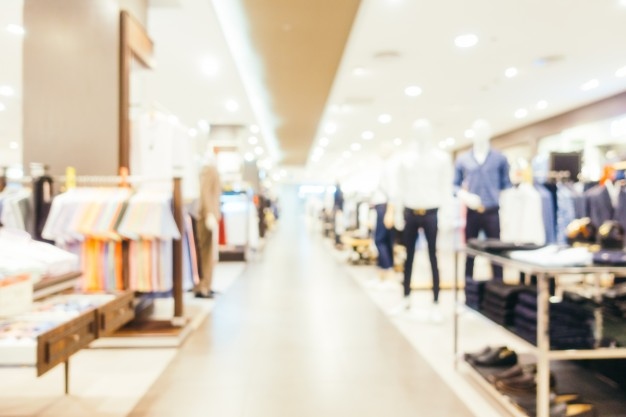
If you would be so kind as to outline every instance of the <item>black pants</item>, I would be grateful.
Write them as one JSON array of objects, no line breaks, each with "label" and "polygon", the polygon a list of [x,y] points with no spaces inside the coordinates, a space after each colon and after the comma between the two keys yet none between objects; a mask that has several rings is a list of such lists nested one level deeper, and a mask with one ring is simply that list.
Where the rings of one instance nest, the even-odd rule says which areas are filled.
[{"label": "black pants", "polygon": [[382,269],[388,269],[393,268],[394,264],[393,257],[394,229],[387,229],[384,223],[384,218],[388,204],[377,204],[375,208],[377,215],[376,227],[375,229],[374,238],[375,244],[379,254],[378,257],[378,266]]},{"label": "black pants", "polygon": [[[478,237],[480,232],[483,230],[487,238],[493,238],[500,239],[499,209],[497,207],[487,209],[482,213],[468,208],[465,232],[465,236],[466,242],[470,239]],[[465,270],[465,276],[467,281],[473,279],[474,263],[474,256],[467,256]],[[501,266],[492,264],[493,279],[503,281],[503,270]]]},{"label": "black pants", "polygon": [[423,229],[426,238],[432,273],[434,301],[438,301],[439,289],[439,273],[436,252],[436,246],[438,227],[437,209],[423,210],[413,210],[405,207],[404,214],[405,223],[404,234],[404,241],[407,252],[407,256],[404,267],[404,277],[403,284],[405,297],[409,295],[411,291],[411,279],[416,245],[419,229]]}]

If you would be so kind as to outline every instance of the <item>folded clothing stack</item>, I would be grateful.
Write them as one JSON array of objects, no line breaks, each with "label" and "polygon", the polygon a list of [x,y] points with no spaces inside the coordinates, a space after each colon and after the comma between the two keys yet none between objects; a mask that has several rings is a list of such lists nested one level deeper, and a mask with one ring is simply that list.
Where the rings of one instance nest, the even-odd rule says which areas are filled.
[{"label": "folded clothing stack", "polygon": [[465,301],[466,305],[476,310],[480,310],[484,295],[485,281],[475,281],[470,278],[465,280]]},{"label": "folded clothing stack", "polygon": [[527,286],[511,285],[507,285],[501,282],[495,281],[490,281],[485,284],[485,292],[480,311],[486,316],[495,322],[501,325],[508,326],[513,325],[514,319],[514,311],[518,296]]},{"label": "folded clothing stack", "polygon": [[602,300],[602,309],[605,316],[609,316],[613,318],[619,318],[623,319],[626,318],[626,284],[619,284],[603,293]]},{"label": "folded clothing stack", "polygon": [[[595,322],[592,308],[586,303],[564,298],[561,302],[549,304],[549,311],[550,341],[552,349],[589,349],[594,347],[595,341],[593,330]],[[515,308],[514,332],[535,345],[537,342],[537,297],[536,290],[528,288],[518,296],[518,303]]]}]

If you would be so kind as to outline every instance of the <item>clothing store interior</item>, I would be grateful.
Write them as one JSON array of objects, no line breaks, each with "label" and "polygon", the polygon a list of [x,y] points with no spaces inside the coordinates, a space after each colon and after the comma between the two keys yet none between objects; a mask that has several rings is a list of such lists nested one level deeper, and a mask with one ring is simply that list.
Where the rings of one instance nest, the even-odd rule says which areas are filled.
[{"label": "clothing store interior", "polygon": [[0,11],[0,416],[127,416],[314,417],[355,416],[626,417],[626,0],[1,0]]}]

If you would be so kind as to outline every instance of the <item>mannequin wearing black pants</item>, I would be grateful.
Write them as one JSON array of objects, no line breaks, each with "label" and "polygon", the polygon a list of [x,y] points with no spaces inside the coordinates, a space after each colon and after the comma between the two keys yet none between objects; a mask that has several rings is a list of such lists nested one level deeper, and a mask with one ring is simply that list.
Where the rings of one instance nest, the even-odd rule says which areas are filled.
[{"label": "mannequin wearing black pants", "polygon": [[411,280],[417,236],[420,228],[423,229],[426,238],[430,263],[432,272],[434,300],[435,304],[438,300],[440,286],[439,281],[439,272],[436,254],[438,225],[438,208],[424,210],[420,210],[405,208],[404,213],[405,224],[404,233],[404,240],[407,252],[407,257],[404,267],[404,277],[403,282],[404,296],[408,297],[411,291]]},{"label": "mannequin wearing black pants", "polygon": [[[499,208],[494,207],[482,210],[477,210],[467,209],[467,218],[465,232],[465,236],[466,242],[470,239],[479,237],[480,230],[484,232],[487,238],[500,238],[500,231]],[[474,256],[467,256],[465,270],[466,280],[473,280]],[[503,281],[503,270],[501,266],[492,264],[493,280]]]},{"label": "mannequin wearing black pants", "polygon": [[379,253],[378,260],[378,267],[385,271],[393,268],[394,264],[393,255],[394,233],[394,228],[387,228],[384,223],[384,218],[387,208],[387,204],[376,204],[375,209],[377,214],[377,218],[375,232],[375,244]]}]

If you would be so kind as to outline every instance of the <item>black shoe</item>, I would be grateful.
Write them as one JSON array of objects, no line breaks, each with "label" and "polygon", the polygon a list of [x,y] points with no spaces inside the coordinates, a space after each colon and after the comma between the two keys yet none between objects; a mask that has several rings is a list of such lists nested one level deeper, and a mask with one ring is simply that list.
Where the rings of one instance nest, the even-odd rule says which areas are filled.
[{"label": "black shoe", "polygon": [[494,347],[488,346],[477,352],[469,353],[465,353],[464,355],[464,359],[468,362],[473,364],[476,359],[480,357],[488,354],[491,353],[496,350],[502,349],[504,347]]},{"label": "black shoe", "polygon": [[478,366],[493,367],[502,367],[513,366],[517,364],[517,356],[516,352],[512,350],[507,347],[500,347],[484,355],[478,357],[474,359],[474,364]]},{"label": "black shoe", "polygon": [[195,298],[211,299],[214,298],[214,293],[211,291],[210,293],[206,294],[200,292],[196,292],[195,294]]}]

